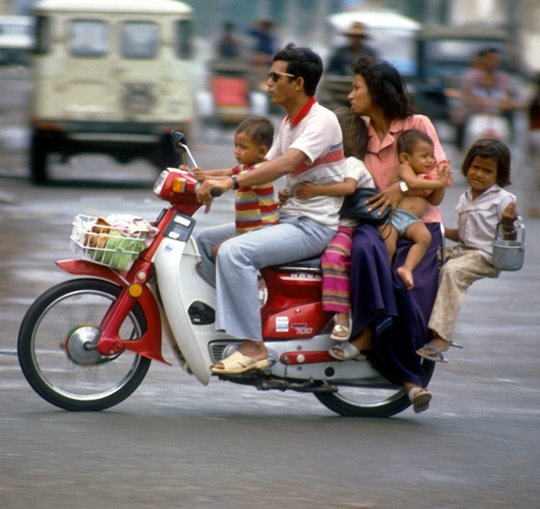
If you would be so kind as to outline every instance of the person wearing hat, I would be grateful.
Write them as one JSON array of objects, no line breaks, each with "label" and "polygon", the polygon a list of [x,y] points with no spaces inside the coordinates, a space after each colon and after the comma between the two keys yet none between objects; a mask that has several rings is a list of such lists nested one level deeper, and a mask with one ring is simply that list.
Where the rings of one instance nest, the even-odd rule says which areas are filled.
[{"label": "person wearing hat", "polygon": [[347,38],[348,44],[341,47],[337,48],[334,54],[330,59],[327,69],[328,74],[349,76],[351,71],[351,64],[363,56],[369,56],[374,58],[378,58],[376,51],[364,42],[369,36],[365,24],[359,21],[355,21],[348,28],[340,33]]},{"label": "person wearing hat", "polygon": [[234,23],[227,21],[223,23],[223,31],[216,45],[216,54],[222,58],[229,58],[233,59],[241,57],[241,42],[236,36]]}]

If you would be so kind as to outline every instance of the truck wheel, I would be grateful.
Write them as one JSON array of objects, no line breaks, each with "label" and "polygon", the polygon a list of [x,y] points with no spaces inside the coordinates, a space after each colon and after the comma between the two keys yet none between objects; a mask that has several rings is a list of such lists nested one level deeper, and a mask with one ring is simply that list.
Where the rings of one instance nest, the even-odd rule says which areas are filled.
[{"label": "truck wheel", "polygon": [[34,184],[39,185],[46,183],[47,179],[47,158],[48,154],[46,148],[43,138],[39,134],[34,132],[31,139],[30,154],[30,163],[31,179]]}]

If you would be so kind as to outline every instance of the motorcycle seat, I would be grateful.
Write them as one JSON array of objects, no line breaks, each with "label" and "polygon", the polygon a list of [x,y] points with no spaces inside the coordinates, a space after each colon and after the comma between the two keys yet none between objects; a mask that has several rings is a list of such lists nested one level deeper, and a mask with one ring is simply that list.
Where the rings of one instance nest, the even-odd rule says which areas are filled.
[{"label": "motorcycle seat", "polygon": [[316,272],[320,272],[321,268],[321,257],[314,257],[316,258],[305,259],[287,263],[279,266],[273,267],[275,269],[282,272],[285,271],[295,271]]}]

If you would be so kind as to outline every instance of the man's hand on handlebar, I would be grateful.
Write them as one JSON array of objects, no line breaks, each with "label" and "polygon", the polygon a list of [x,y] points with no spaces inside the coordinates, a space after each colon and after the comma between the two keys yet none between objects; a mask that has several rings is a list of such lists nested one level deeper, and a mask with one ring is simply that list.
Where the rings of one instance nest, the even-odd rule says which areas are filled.
[{"label": "man's hand on handlebar", "polygon": [[229,177],[215,177],[213,178],[206,178],[201,184],[197,192],[197,197],[198,201],[204,204],[210,204],[214,197],[217,197],[229,190],[233,188],[233,180]]}]

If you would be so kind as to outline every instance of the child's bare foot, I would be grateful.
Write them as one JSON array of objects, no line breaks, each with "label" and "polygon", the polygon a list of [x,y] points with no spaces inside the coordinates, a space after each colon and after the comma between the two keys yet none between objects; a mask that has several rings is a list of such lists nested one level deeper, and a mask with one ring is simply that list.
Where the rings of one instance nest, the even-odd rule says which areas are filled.
[{"label": "child's bare foot", "polygon": [[397,267],[396,271],[400,278],[401,278],[405,285],[408,290],[414,288],[414,280],[412,271],[403,266],[402,266],[398,268]]}]

